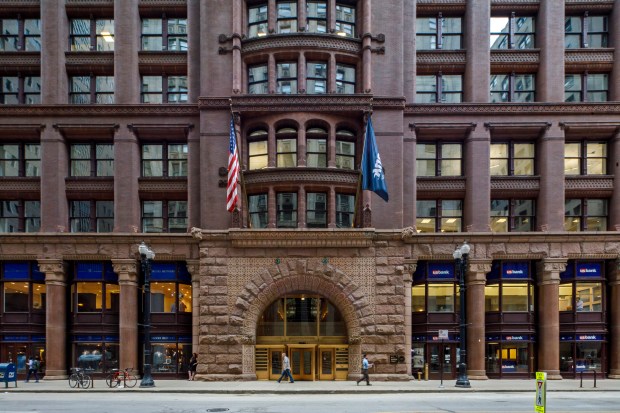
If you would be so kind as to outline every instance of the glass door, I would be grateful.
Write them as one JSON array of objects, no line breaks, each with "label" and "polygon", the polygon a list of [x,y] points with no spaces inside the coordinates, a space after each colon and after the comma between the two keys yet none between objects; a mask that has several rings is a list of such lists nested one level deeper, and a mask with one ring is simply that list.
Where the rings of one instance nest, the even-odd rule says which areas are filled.
[{"label": "glass door", "polygon": [[434,343],[428,345],[429,351],[428,350],[429,358],[429,378],[433,380],[438,380],[442,378],[445,380],[456,378],[456,346],[451,343]]},{"label": "glass door", "polygon": [[295,380],[307,380],[314,381],[315,373],[315,346],[309,347],[292,347],[290,349],[290,353],[291,371]]},{"label": "glass door", "polygon": [[320,348],[320,357],[319,376],[319,380],[335,380],[335,349],[331,348]]}]

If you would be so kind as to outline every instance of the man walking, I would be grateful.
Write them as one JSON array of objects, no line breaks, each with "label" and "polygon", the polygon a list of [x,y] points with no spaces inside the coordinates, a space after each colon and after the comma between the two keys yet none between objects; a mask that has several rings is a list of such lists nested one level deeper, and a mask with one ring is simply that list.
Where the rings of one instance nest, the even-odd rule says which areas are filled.
[{"label": "man walking", "polygon": [[294,383],[294,380],[290,370],[290,362],[285,352],[283,352],[282,355],[282,373],[280,377],[277,381],[279,383],[281,382],[282,378],[288,377],[290,379],[289,383]]},{"label": "man walking", "polygon": [[373,367],[372,366],[368,361],[367,356],[366,354],[363,355],[362,366],[362,378],[361,378],[356,382],[358,386],[361,381],[366,380],[367,386],[371,386],[369,379],[368,371],[369,367]]}]

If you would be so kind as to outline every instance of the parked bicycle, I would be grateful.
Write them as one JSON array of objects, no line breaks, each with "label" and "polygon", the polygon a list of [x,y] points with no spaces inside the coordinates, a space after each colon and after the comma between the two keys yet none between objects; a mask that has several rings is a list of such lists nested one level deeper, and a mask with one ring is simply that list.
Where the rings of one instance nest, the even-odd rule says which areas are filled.
[{"label": "parked bicycle", "polygon": [[106,384],[111,388],[119,386],[132,388],[136,385],[137,381],[137,377],[130,373],[134,368],[126,368],[123,370],[113,369],[111,373],[106,377]]},{"label": "parked bicycle", "polygon": [[90,388],[94,384],[90,376],[84,372],[83,368],[71,368],[72,372],[69,378],[69,386],[72,388],[80,387],[84,389]]}]

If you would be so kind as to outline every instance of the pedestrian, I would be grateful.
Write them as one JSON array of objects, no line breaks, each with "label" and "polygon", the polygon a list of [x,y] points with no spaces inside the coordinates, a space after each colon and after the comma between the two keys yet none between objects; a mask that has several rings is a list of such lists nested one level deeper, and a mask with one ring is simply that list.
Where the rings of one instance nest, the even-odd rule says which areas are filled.
[{"label": "pedestrian", "polygon": [[294,381],[290,368],[290,362],[288,356],[283,351],[282,356],[282,373],[280,377],[277,381],[279,384],[283,378],[288,377],[290,381],[288,382],[290,383],[294,383]]},{"label": "pedestrian", "polygon": [[358,386],[361,381],[366,380],[367,386],[371,386],[369,379],[368,370],[373,365],[369,363],[367,358],[367,354],[363,354],[362,367],[362,374],[363,376],[356,382]]},{"label": "pedestrian", "polygon": [[189,381],[194,381],[197,367],[197,357],[198,357],[197,353],[193,353],[192,356],[189,361],[188,371]]},{"label": "pedestrian", "polygon": [[39,366],[40,368],[40,363],[38,359],[38,356],[36,357],[31,356],[27,362],[28,370],[27,376],[25,382],[29,382],[31,375],[35,374],[34,375],[35,381],[37,384],[39,381],[38,372]]}]

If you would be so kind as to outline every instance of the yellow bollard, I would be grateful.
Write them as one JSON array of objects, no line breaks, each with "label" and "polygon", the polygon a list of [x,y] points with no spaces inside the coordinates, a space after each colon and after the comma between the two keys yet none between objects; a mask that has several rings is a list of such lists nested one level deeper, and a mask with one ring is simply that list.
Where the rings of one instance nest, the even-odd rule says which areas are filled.
[{"label": "yellow bollard", "polygon": [[425,363],[424,366],[424,380],[427,381],[428,381],[429,374],[428,367],[428,363]]},{"label": "yellow bollard", "polygon": [[422,372],[420,371],[417,372],[418,377],[418,381],[421,381],[421,378]]}]

